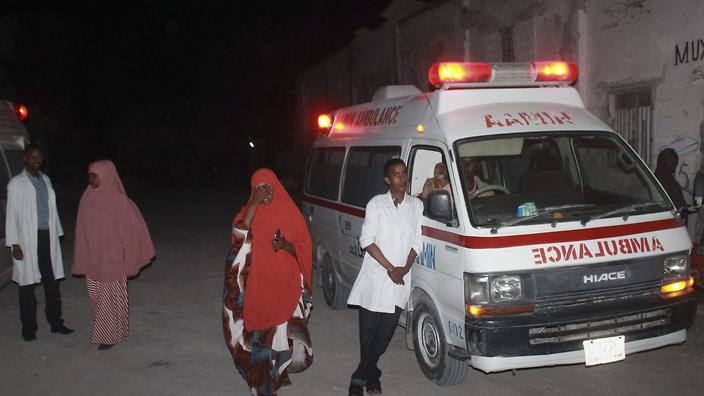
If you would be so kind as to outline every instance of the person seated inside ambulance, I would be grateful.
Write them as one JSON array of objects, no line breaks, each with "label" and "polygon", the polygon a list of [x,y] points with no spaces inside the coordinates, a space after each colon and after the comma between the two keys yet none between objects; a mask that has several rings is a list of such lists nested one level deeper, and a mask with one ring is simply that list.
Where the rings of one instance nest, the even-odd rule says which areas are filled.
[{"label": "person seated inside ambulance", "polygon": [[444,162],[439,162],[434,166],[433,177],[426,179],[421,192],[418,197],[424,201],[429,193],[433,191],[443,189],[447,191],[452,198],[452,191],[449,180],[448,174],[447,167]]},{"label": "person seated inside ambulance", "polygon": [[494,195],[495,191],[489,191],[481,192],[482,188],[489,186],[489,184],[485,182],[477,175],[481,170],[481,159],[476,157],[462,158],[466,192],[468,197],[471,199],[477,197],[485,197]]}]

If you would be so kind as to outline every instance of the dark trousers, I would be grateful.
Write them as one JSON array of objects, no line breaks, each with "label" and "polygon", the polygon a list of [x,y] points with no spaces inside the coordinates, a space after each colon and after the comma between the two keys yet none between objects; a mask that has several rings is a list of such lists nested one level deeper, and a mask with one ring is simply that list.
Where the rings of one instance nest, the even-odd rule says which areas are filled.
[{"label": "dark trousers", "polygon": [[[63,324],[59,285],[54,276],[51,263],[50,250],[49,232],[41,230],[38,234],[38,265],[41,276],[41,282],[45,292],[45,300],[46,302],[45,313],[47,320],[53,329]],[[36,284],[19,286],[20,316],[22,324],[22,333],[25,335],[32,335],[36,333],[38,327],[36,316],[36,309],[37,303],[34,291]]]},{"label": "dark trousers", "polygon": [[360,362],[356,370],[352,376],[352,382],[359,384],[370,384],[379,382],[381,375],[381,371],[377,366],[378,361],[387,348],[392,338],[398,322],[402,309],[397,306],[394,313],[384,313],[369,311],[359,306],[359,326],[360,348]]}]

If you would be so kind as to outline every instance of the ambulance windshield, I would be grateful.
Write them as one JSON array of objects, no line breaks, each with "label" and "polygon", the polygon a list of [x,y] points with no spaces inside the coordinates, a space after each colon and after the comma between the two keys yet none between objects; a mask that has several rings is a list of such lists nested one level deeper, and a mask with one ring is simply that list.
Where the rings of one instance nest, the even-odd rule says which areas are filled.
[{"label": "ambulance windshield", "polygon": [[515,135],[500,138],[465,140],[455,144],[466,202],[468,202],[473,224],[479,226],[503,227],[520,224],[530,224],[580,220],[585,223],[592,219],[640,214],[673,209],[671,203],[656,183],[652,175],[635,156],[633,152],[614,136],[606,133],[563,133]]}]

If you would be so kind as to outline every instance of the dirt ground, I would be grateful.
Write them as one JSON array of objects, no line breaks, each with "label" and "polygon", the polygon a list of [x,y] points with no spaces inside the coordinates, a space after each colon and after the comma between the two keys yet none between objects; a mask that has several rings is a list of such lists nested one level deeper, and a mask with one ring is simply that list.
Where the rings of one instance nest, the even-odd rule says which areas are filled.
[{"label": "dirt ground", "polygon": [[[65,323],[77,331],[66,336],[51,333],[43,316],[43,305],[39,305],[37,341],[28,343],[21,340],[16,285],[12,283],[0,290],[0,395],[249,395],[248,391],[234,367],[224,343],[220,319],[224,259],[228,244],[230,219],[246,198],[241,191],[203,188],[199,191],[166,190],[158,194],[142,192],[133,196],[149,224],[157,251],[157,261],[129,282],[131,334],[125,342],[108,351],[98,351],[90,344],[91,318],[83,279],[70,277],[61,283]],[[417,365],[414,354],[405,347],[402,328],[398,330],[381,363],[383,388],[386,395],[480,395],[571,394],[658,395],[662,394],[701,395],[704,366],[704,316],[701,311],[684,345],[628,356],[623,362],[589,368],[580,365],[524,370],[486,375],[472,369],[463,384],[439,388],[424,377]],[[346,395],[349,377],[358,362],[357,317],[355,310],[332,311],[325,305],[319,287],[314,293],[315,304],[310,324],[315,356],[314,364],[306,372],[291,376],[294,385],[280,390],[280,395]],[[73,227],[77,194],[60,199],[66,237],[63,243],[67,274],[71,264]],[[38,299],[43,302],[43,293],[37,288]]]}]

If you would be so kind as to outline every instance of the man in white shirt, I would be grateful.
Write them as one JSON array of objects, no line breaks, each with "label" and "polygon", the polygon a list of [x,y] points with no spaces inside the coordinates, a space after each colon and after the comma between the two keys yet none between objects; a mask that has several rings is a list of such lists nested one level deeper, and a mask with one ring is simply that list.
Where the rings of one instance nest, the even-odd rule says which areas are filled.
[{"label": "man in white shirt", "polygon": [[25,148],[22,158],[26,166],[25,170],[10,180],[7,189],[8,193],[6,213],[6,246],[11,248],[13,260],[13,280],[19,284],[20,315],[22,324],[22,336],[25,341],[35,341],[37,331],[35,287],[40,281],[44,288],[46,304],[45,314],[50,325],[52,333],[69,334],[74,331],[65,326],[62,317],[61,296],[57,279],[64,278],[64,272],[59,238],[63,233],[56,205],[56,196],[49,178],[41,172],[44,157],[40,148],[35,145],[29,145]]},{"label": "man in white shirt", "polygon": [[360,363],[352,375],[349,391],[349,396],[363,396],[364,385],[368,394],[381,394],[380,371],[377,364],[392,338],[400,315],[407,303],[410,293],[410,270],[421,247],[421,220],[423,209],[422,200],[406,194],[407,182],[407,169],[405,163],[399,158],[388,160],[384,167],[384,181],[389,187],[389,192],[373,197],[367,205],[365,217],[360,238],[360,246],[367,251],[361,269],[352,288],[347,304],[359,306]]}]

